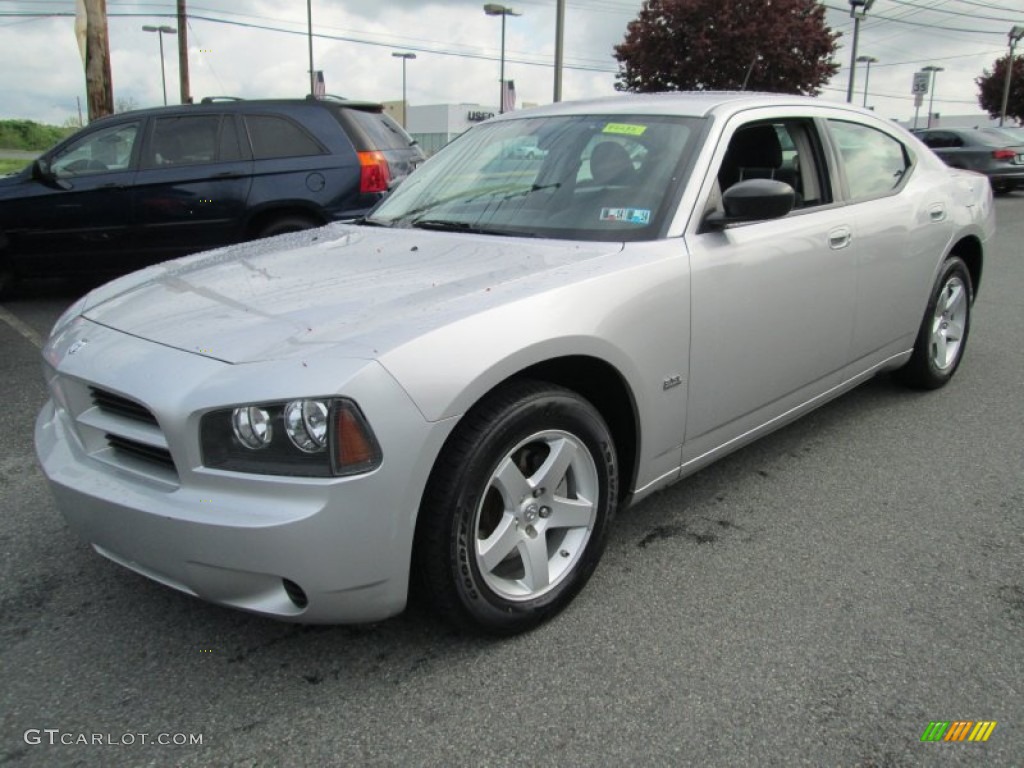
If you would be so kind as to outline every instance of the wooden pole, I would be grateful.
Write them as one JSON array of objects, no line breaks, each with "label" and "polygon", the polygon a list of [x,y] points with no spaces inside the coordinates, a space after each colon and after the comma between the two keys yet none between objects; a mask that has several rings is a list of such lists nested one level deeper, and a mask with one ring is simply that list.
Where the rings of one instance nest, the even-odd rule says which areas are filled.
[{"label": "wooden pole", "polygon": [[186,0],[177,0],[178,49],[180,84],[180,98],[182,104],[192,103],[192,98],[190,92],[190,83],[188,53],[187,28]]},{"label": "wooden pole", "polygon": [[90,121],[113,113],[114,109],[111,70],[109,52],[109,37],[107,23],[106,0],[85,0],[87,24],[86,45],[86,63],[85,68],[87,95],[87,112]]}]

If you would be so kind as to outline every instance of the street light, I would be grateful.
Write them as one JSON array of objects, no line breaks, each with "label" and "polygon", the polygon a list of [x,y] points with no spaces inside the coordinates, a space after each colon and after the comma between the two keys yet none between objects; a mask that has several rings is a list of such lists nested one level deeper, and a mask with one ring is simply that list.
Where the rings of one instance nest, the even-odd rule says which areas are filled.
[{"label": "street light", "polygon": [[864,55],[857,57],[856,61],[862,63],[866,63],[867,65],[865,80],[863,103],[863,107],[867,108],[868,92],[870,73],[871,63],[878,63],[878,59],[872,56]]},{"label": "street light", "polygon": [[164,34],[177,34],[177,29],[165,25],[160,27],[147,25],[142,27],[142,30],[148,32],[156,32],[159,38],[161,73],[163,92],[163,100],[165,107],[167,104],[167,96],[164,57],[164,52],[162,38]]},{"label": "street light", "polygon": [[1009,33],[1009,55],[1004,80],[1004,90],[1001,109],[999,126],[1003,126],[1007,110],[1015,52],[1016,43],[1019,42],[1024,35],[1024,26],[1013,26]]},{"label": "street light", "polygon": [[943,67],[930,65],[922,67],[921,71],[931,73],[930,77],[929,98],[929,105],[928,118],[926,127],[931,128],[932,124],[934,95],[935,89],[935,79],[938,72],[944,71]]},{"label": "street light", "polygon": [[500,72],[500,92],[498,105],[499,113],[503,113],[505,90],[505,78],[504,74],[505,54],[505,29],[507,16],[520,16],[523,14],[501,4],[492,3],[488,3],[483,6],[484,11],[487,15],[494,16],[501,16],[502,20],[501,45]]},{"label": "street light", "polygon": [[847,102],[852,104],[856,71],[857,53],[857,49],[859,37],[859,29],[861,21],[873,4],[875,0],[848,0],[850,7],[850,15],[854,20],[854,30],[851,54],[850,73],[847,94]]},{"label": "street light", "polygon": [[402,58],[402,103],[403,107],[402,114],[402,128],[406,127],[407,106],[406,87],[406,65],[408,60],[412,59],[416,59],[416,54],[408,52],[393,52],[392,57]]}]

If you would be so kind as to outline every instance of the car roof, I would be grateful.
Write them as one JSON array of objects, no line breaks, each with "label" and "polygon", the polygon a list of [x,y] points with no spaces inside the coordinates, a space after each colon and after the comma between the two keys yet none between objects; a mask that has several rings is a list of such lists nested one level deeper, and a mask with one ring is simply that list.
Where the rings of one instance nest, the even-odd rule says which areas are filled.
[{"label": "car roof", "polygon": [[[873,113],[838,102],[831,102],[808,96],[742,91],[696,91],[686,92],[675,91],[644,94],[626,94],[582,101],[564,102],[528,109],[525,115],[531,117],[585,114],[657,114],[702,117],[720,113],[731,113],[758,107],[808,106],[833,108],[859,115],[873,115]],[[495,119],[513,119],[524,115],[524,111],[506,113]]]},{"label": "car roof", "polygon": [[117,118],[133,117],[213,111],[217,112],[232,111],[248,111],[252,109],[268,108],[285,110],[299,107],[315,107],[345,109],[353,109],[363,111],[383,111],[383,105],[378,102],[349,100],[334,98],[323,99],[305,98],[289,98],[243,99],[231,97],[207,97],[198,103],[161,106],[116,113],[94,120],[90,124]]}]

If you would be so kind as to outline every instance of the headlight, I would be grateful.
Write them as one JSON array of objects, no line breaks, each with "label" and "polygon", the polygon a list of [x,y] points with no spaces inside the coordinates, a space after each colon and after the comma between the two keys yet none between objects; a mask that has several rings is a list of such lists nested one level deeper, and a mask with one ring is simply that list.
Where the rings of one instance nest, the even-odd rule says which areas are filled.
[{"label": "headlight", "polygon": [[324,399],[314,398],[265,404],[247,404],[206,414],[201,418],[200,435],[203,464],[208,467],[232,471],[281,475],[320,477],[343,476],[371,471],[381,464],[381,452],[373,433],[356,404],[345,398]]}]

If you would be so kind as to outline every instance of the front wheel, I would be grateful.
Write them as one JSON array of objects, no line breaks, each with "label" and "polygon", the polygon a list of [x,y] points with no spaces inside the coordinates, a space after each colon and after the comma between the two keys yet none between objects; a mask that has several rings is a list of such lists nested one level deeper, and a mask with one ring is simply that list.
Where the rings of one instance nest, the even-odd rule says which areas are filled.
[{"label": "front wheel", "polygon": [[910,386],[923,389],[936,389],[946,384],[956,371],[963,357],[970,328],[970,320],[973,292],[970,274],[963,260],[956,256],[951,256],[944,262],[919,330],[911,359],[899,372],[901,379]]},{"label": "front wheel", "polygon": [[618,489],[616,456],[610,432],[596,408],[572,391],[542,383],[523,381],[498,390],[471,410],[450,438],[432,474],[420,513],[415,554],[420,587],[437,610],[456,625],[507,636],[530,629],[563,608],[583,586],[598,563],[616,506]]}]

